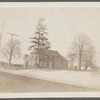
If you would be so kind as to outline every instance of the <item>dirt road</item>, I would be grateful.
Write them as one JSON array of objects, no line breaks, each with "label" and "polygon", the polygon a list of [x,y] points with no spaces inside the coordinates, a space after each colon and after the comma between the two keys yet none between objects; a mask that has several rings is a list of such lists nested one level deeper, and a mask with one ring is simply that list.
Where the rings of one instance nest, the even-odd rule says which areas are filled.
[{"label": "dirt road", "polygon": [[80,92],[89,91],[98,91],[96,90],[87,88],[79,87],[67,84],[65,84],[54,82],[47,81],[40,79],[26,77],[18,75],[10,74],[4,72],[0,72],[0,93],[7,93],[5,92],[10,93],[14,93],[21,92],[19,93],[26,92],[75,92],[73,91],[77,92],[82,91]]}]

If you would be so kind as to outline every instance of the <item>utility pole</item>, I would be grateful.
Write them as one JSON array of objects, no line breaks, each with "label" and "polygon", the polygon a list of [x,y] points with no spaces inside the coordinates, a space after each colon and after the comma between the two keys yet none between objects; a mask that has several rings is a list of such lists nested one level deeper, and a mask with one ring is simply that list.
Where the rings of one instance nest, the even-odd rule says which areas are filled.
[{"label": "utility pole", "polygon": [[11,33],[7,33],[11,35],[11,41],[13,41],[13,36],[19,36],[17,34]]}]

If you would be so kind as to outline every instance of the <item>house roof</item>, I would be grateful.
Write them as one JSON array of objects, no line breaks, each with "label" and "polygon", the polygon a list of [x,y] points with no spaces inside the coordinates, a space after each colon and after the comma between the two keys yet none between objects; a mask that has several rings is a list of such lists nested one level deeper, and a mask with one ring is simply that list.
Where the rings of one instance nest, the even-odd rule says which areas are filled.
[{"label": "house roof", "polygon": [[[54,50],[49,50],[42,48],[36,48],[33,50],[36,50],[38,54],[51,56],[58,57],[60,57],[63,61],[67,61],[67,59],[58,52]],[[31,52],[31,54],[34,54],[34,52]]]},{"label": "house roof", "polygon": [[64,61],[68,61],[67,60],[63,55],[62,58]]},{"label": "house roof", "polygon": [[44,49],[42,48],[36,48],[37,52],[40,54],[48,55],[55,56],[61,56],[57,51]]}]

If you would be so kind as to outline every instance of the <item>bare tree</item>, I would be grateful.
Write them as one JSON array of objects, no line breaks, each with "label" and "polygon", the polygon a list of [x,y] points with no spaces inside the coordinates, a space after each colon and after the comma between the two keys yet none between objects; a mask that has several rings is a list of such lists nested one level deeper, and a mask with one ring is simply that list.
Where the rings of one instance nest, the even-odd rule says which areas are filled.
[{"label": "bare tree", "polygon": [[10,68],[12,61],[13,58],[17,58],[21,56],[21,51],[20,44],[18,40],[9,40],[5,46],[6,47],[2,48],[1,53],[8,61],[9,65]]},{"label": "bare tree", "polygon": [[71,68],[69,69],[73,69],[74,65],[73,63],[74,63],[75,58],[75,54],[71,49],[73,48],[70,48],[68,52],[67,58],[69,59],[68,62],[68,66]]},{"label": "bare tree", "polygon": [[93,67],[95,63],[95,48],[93,46],[89,45],[87,49],[84,53],[83,57],[83,61],[85,69],[86,71],[88,67],[88,66],[92,68],[93,68]]},{"label": "bare tree", "polygon": [[82,34],[78,34],[78,35],[74,37],[74,39],[72,43],[72,45],[71,52],[73,52],[69,54],[72,55],[73,54],[75,59],[77,59],[79,64],[78,63],[79,69],[80,71],[84,64],[86,71],[87,69],[87,68],[90,64],[88,63],[91,63],[92,65],[94,58],[94,52],[95,52],[90,40],[90,39],[87,35],[80,33]]}]

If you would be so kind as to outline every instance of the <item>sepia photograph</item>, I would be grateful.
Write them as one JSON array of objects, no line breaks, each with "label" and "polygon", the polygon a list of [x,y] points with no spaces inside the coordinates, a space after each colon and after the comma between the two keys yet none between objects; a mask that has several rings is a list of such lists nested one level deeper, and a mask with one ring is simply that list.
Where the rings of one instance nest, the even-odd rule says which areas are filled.
[{"label": "sepia photograph", "polygon": [[24,95],[31,94],[34,98],[34,96],[40,94],[38,93],[45,94],[49,94],[56,93],[56,95],[60,93],[66,93],[68,97],[68,93],[73,93],[69,95],[71,96],[76,93],[83,94],[89,96],[89,95],[85,93],[92,93],[92,94],[96,93],[100,96],[100,42],[100,3],[66,3],[60,3],[54,2],[56,3],[50,3],[42,2],[40,3],[0,3],[0,97],[5,94],[9,96],[9,93],[14,94],[22,93]]}]

